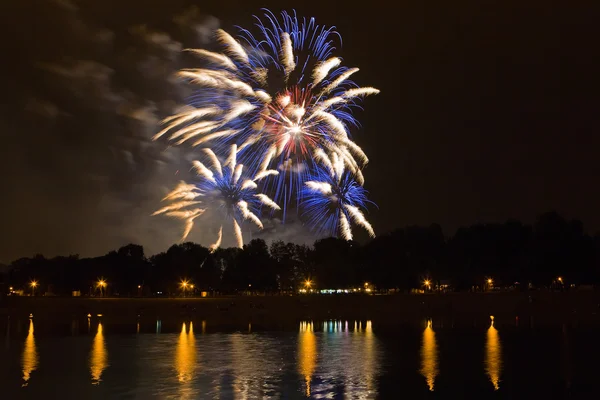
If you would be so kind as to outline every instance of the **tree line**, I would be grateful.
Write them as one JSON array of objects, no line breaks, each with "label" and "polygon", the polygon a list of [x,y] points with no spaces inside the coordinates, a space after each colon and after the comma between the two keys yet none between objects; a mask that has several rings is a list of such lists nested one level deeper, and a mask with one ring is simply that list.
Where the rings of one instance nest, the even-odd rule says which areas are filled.
[{"label": "tree line", "polygon": [[263,239],[254,239],[242,248],[219,249],[212,254],[207,248],[191,242],[173,245],[167,251],[147,257],[142,246],[130,244],[100,257],[81,258],[77,255],[49,258],[39,255],[13,261],[2,279],[6,286],[28,289],[33,279],[39,283],[38,293],[51,292],[58,295],[70,295],[73,290],[80,290],[82,295],[97,294],[97,283],[100,278],[105,279],[107,293],[124,296],[151,295],[161,292],[165,295],[179,295],[182,289],[181,282],[186,281],[198,291],[232,294],[248,291],[257,291],[274,293],[293,292],[305,286],[308,279],[314,289],[363,287],[365,281],[378,289],[395,289],[402,291],[423,287],[423,282],[428,281],[435,287],[440,283],[449,284],[454,290],[461,291],[483,286],[491,278],[496,286],[535,287],[550,286],[559,277],[567,284],[598,284],[600,279],[600,233],[592,236],[584,232],[582,221],[565,219],[553,211],[540,216],[532,226],[515,220],[494,224],[481,224],[459,228],[452,237],[445,237],[439,225],[406,227],[378,237],[365,244],[333,238],[317,240],[312,247],[278,241],[268,244]]}]

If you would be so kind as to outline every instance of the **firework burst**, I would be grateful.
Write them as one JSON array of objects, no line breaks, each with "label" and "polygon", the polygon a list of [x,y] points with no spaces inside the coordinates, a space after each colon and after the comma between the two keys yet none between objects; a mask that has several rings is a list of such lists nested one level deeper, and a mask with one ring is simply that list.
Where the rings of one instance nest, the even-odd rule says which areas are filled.
[{"label": "firework burst", "polygon": [[339,236],[350,241],[353,237],[351,226],[351,222],[365,229],[371,237],[375,237],[374,231],[361,210],[368,202],[366,189],[356,180],[352,171],[346,169],[344,160],[334,152],[330,157],[319,150],[316,155],[321,164],[314,169],[310,180],[305,182],[302,201],[303,215],[307,217],[309,225],[320,234],[327,234],[333,236]]},{"label": "firework burst", "polygon": [[[337,153],[354,173],[368,162],[367,156],[348,136],[348,127],[357,124],[351,113],[357,99],[380,92],[372,87],[359,88],[350,79],[359,69],[343,67],[341,59],[334,56],[334,37],[339,36],[334,29],[316,25],[314,19],[306,20],[284,12],[280,22],[271,12],[266,11],[263,19],[257,18],[257,25],[261,35],[255,37],[250,31],[240,28],[239,40],[221,29],[216,33],[224,52],[220,53],[203,50],[189,50],[206,62],[204,68],[185,69],[179,72],[179,76],[202,88],[192,100],[189,108],[164,120],[164,127],[154,138],[166,135],[176,144],[190,143],[195,146],[209,142],[219,152],[223,145],[236,144],[241,158],[256,174],[271,168],[281,171],[301,172],[312,166],[313,153],[317,150]],[[281,174],[275,191],[278,199],[286,174]],[[305,178],[301,176],[296,184],[300,189]]]},{"label": "firework burst", "polygon": [[[270,175],[277,175],[278,171],[268,170],[249,179],[244,173],[244,166],[237,163],[237,146],[232,144],[228,157],[223,165],[213,151],[209,149],[203,149],[210,163],[210,168],[199,161],[194,161],[193,165],[200,179],[200,183],[195,185],[182,182],[162,200],[171,203],[156,211],[153,215],[163,214],[186,221],[182,241],[187,237],[194,225],[195,219],[207,213],[216,214],[220,221],[229,221],[233,229],[238,247],[243,247],[241,223],[247,219],[259,228],[264,228],[258,214],[263,205],[274,210],[279,210],[279,206],[266,195],[258,192],[258,186],[256,182]],[[216,242],[209,247],[213,251],[221,245],[224,223],[220,226]]]}]

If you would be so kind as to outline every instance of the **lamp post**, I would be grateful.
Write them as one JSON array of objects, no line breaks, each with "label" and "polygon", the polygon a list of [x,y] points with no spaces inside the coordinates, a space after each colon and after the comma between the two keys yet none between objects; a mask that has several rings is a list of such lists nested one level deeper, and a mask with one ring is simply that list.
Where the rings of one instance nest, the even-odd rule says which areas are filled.
[{"label": "lamp post", "polygon": [[38,285],[38,282],[34,280],[33,279],[30,283],[30,286],[32,290],[32,296],[35,296],[35,290]]},{"label": "lamp post", "polygon": [[186,280],[182,280],[181,283],[181,287],[183,291],[183,297],[186,297],[186,291],[189,285],[189,282]]},{"label": "lamp post", "polygon": [[107,284],[107,282],[102,278],[100,278],[97,282],[96,287],[100,290],[100,294],[102,298],[104,295],[104,289],[106,288]]},{"label": "lamp post", "polygon": [[310,290],[312,286],[313,282],[309,279],[307,279],[304,283],[305,286],[307,290]]},{"label": "lamp post", "polygon": [[428,279],[426,279],[423,283],[427,290],[429,291],[431,288],[431,281]]}]

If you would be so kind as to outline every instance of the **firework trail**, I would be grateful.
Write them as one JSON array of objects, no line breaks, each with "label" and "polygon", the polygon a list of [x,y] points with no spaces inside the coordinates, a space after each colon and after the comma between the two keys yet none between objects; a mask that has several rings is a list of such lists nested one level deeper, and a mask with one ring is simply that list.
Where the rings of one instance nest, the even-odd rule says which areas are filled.
[{"label": "firework trail", "polygon": [[212,252],[221,245],[224,225],[228,221],[233,228],[237,245],[241,249],[243,242],[241,223],[245,220],[249,220],[259,228],[263,228],[262,222],[257,215],[263,205],[274,210],[279,210],[279,206],[267,196],[257,191],[258,186],[256,182],[268,175],[277,175],[277,171],[267,170],[261,175],[257,175],[252,178],[247,177],[244,173],[244,166],[237,163],[237,146],[232,144],[228,157],[223,165],[213,151],[209,149],[203,149],[210,163],[209,167],[199,161],[193,161],[194,168],[201,179],[199,184],[195,185],[182,182],[162,200],[171,202],[157,211],[152,215],[162,214],[186,221],[182,241],[187,237],[194,225],[194,220],[206,213],[217,214],[222,222],[216,242],[210,246]]},{"label": "firework trail", "polygon": [[341,237],[347,240],[352,240],[353,236],[351,226],[351,222],[365,229],[371,237],[376,237],[373,229],[360,209],[365,207],[368,202],[366,190],[357,181],[351,170],[347,170],[343,158],[334,153],[329,157],[323,152],[317,151],[316,158],[322,163],[311,172],[311,179],[305,182],[302,199],[303,215],[307,217],[309,225],[318,233]]},{"label": "firework trail", "polygon": [[269,11],[265,11],[263,20],[257,17],[257,26],[260,34],[255,37],[249,30],[241,28],[238,40],[221,29],[216,34],[224,52],[220,53],[203,50],[189,50],[204,62],[203,68],[185,69],[179,72],[179,76],[202,88],[192,100],[189,109],[165,119],[163,129],[155,135],[154,140],[166,135],[176,144],[190,143],[195,146],[209,142],[219,153],[225,145],[236,144],[241,157],[254,173],[261,173],[271,168],[282,171],[275,184],[275,200],[292,197],[292,187],[300,191],[313,163],[314,151],[319,150],[337,154],[344,159],[349,169],[355,173],[368,162],[366,155],[348,136],[348,127],[357,124],[351,113],[357,99],[380,92],[372,87],[359,88],[350,79],[359,69],[341,66],[341,59],[332,55],[335,49],[333,37],[340,35],[332,28],[315,25],[314,17],[307,21],[283,11],[281,22]]}]

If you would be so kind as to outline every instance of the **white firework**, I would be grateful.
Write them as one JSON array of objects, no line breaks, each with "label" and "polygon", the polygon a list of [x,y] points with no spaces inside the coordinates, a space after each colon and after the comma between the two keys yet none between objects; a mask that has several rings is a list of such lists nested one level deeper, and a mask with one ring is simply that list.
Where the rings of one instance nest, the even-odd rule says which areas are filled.
[{"label": "white firework", "polygon": [[[182,240],[186,239],[194,225],[195,219],[208,213],[217,213],[221,222],[216,242],[210,246],[210,250],[214,251],[221,245],[224,225],[229,224],[233,229],[237,246],[242,248],[243,240],[241,222],[248,220],[262,230],[263,226],[258,214],[262,205],[276,211],[280,207],[267,195],[257,192],[258,187],[255,182],[268,175],[250,177],[244,176],[244,165],[236,163],[236,145],[230,147],[229,157],[223,165],[211,149],[204,149],[211,164],[210,168],[199,161],[192,162],[201,181],[196,185],[182,182],[162,200],[171,202],[157,211],[153,215],[162,214],[183,220],[185,224]],[[275,175],[278,171],[265,171]]]}]

